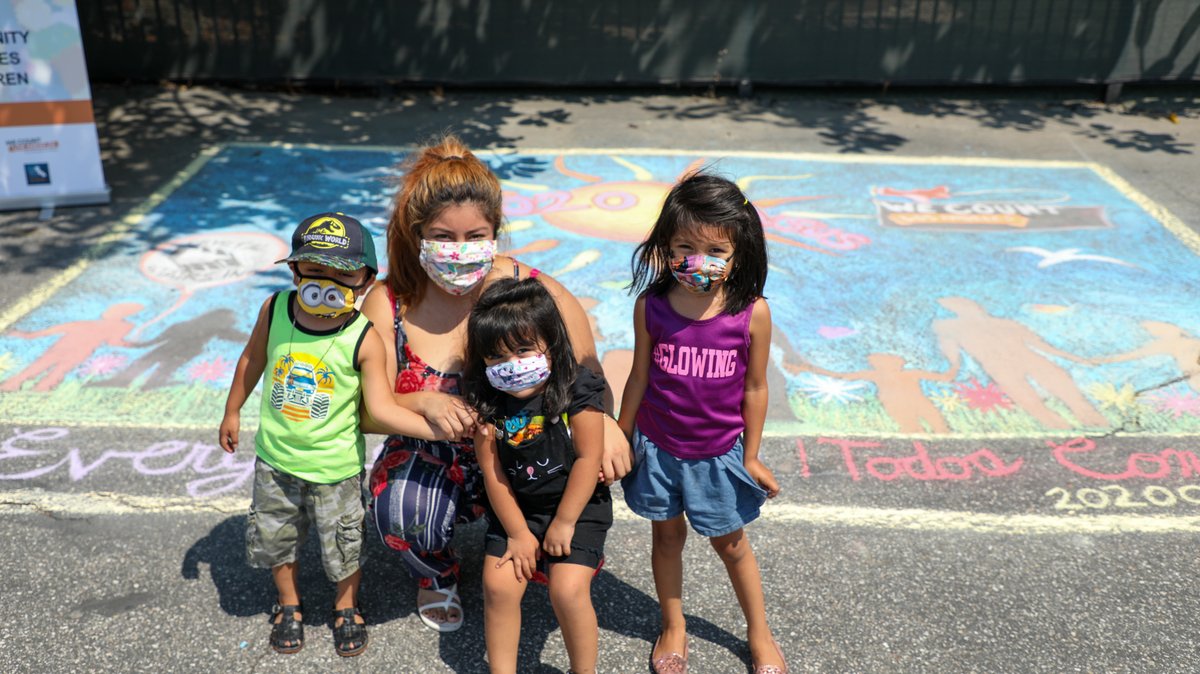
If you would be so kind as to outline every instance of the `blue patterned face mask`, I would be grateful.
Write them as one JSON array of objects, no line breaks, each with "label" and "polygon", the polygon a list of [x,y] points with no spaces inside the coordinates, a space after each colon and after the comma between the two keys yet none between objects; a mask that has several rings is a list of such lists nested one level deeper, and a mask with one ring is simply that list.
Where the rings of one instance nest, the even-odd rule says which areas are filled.
[{"label": "blue patterned face mask", "polygon": [[695,294],[704,294],[712,291],[719,287],[726,279],[726,260],[708,255],[697,254],[674,259],[671,263],[671,271],[676,280],[686,289]]},{"label": "blue patterned face mask", "polygon": [[492,386],[498,390],[509,393],[517,392],[534,387],[546,381],[551,373],[545,354],[538,355],[520,359],[503,361],[487,367],[485,371],[487,377]]}]

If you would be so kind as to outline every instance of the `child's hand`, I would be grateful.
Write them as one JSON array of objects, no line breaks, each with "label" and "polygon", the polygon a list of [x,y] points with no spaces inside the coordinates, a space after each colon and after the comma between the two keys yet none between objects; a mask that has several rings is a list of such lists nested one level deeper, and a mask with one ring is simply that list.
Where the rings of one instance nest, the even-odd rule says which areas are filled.
[{"label": "child's hand", "polygon": [[424,393],[420,407],[420,412],[439,432],[439,436],[453,440],[462,440],[471,438],[474,434],[478,421],[475,411],[461,397],[432,391]]},{"label": "child's hand", "polygon": [[614,418],[606,414],[604,426],[604,451],[601,461],[601,468],[597,481],[606,485],[611,485],[614,481],[622,478],[632,470],[633,464],[633,459],[629,441]]},{"label": "child's hand", "polygon": [[237,447],[238,443],[240,420],[240,413],[236,412],[231,413],[227,412],[222,421],[219,430],[219,443],[223,450],[229,453],[234,453]]},{"label": "child's hand", "polygon": [[539,548],[537,538],[527,530],[522,534],[507,537],[507,551],[497,564],[497,569],[510,561],[513,565],[514,572],[518,582],[532,579],[539,555]]},{"label": "child's hand", "polygon": [[548,527],[543,544],[543,550],[550,556],[564,557],[569,555],[571,551],[571,542],[573,538],[575,528],[575,524],[568,524],[555,518]]},{"label": "child's hand", "polygon": [[768,498],[773,498],[779,493],[780,489],[778,483],[771,470],[764,465],[759,459],[755,458],[745,460],[744,465],[750,475],[763,489],[767,491]]}]

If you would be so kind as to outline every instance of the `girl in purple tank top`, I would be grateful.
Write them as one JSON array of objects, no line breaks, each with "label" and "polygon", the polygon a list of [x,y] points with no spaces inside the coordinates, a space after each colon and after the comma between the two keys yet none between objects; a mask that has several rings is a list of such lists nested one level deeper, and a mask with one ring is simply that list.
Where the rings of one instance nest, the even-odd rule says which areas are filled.
[{"label": "girl in purple tank top", "polygon": [[747,623],[747,636],[755,674],[786,673],[784,657],[767,624],[760,571],[743,527],[758,517],[761,505],[780,491],[774,475],[758,458],[768,399],[766,372],[771,338],[771,317],[763,292],[768,267],[764,233],[757,211],[735,184],[717,176],[694,172],[673,187],[651,232],[634,253],[632,290],[641,293],[634,310],[635,348],[632,370],[624,391],[618,423],[634,445],[635,467],[622,481],[628,507],[652,522],[654,576],[663,625],[650,657],[652,671],[663,673],[687,672],[687,635],[682,603],[682,556],[688,525],[709,539],[728,572]]}]

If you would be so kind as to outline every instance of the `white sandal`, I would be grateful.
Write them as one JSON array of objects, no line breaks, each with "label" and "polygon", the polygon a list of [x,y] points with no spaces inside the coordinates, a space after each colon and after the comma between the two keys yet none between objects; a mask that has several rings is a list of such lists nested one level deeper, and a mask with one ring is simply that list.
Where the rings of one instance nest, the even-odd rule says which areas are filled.
[{"label": "white sandal", "polygon": [[[434,630],[443,633],[454,632],[461,628],[465,619],[460,597],[457,591],[457,583],[443,589],[437,589],[425,588],[429,591],[438,593],[446,599],[422,604],[418,603],[418,616],[425,625]],[[459,616],[458,621],[451,621],[439,622],[427,616],[424,612],[432,609],[445,609],[448,618],[451,609],[457,609]]]}]

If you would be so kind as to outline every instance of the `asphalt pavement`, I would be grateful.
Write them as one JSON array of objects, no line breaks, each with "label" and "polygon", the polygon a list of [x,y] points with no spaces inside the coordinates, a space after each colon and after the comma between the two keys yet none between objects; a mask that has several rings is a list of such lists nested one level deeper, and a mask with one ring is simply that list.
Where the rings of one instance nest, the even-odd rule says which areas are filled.
[{"label": "asphalt pavement", "polygon": [[[784,488],[749,530],[762,568],[770,620],[794,672],[1188,672],[1200,669],[1200,599],[1193,576],[1200,525],[1199,435],[1183,424],[1140,435],[1137,424],[1077,433],[1091,438],[1087,448],[1072,433],[954,434],[864,433],[849,416],[814,435],[779,423],[761,452]],[[695,151],[714,158],[726,153],[783,152],[842,161],[947,158],[970,161],[1087,162],[1120,177],[1149,212],[1195,231],[1200,223],[1200,192],[1196,188],[1200,111],[1194,87],[1125,88],[1125,99],[1107,105],[1096,100],[1099,90],[758,91],[748,99],[725,92],[261,91],[207,87],[99,85],[93,92],[111,202],[108,206],[0,214],[0,308],[8,331],[22,319],[27,295],[53,293],[75,264],[107,256],[123,222],[205,152],[224,145],[409,147],[445,130],[456,131],[471,147],[507,151],[535,148]],[[421,625],[414,611],[415,591],[400,566],[375,544],[369,547],[362,597],[372,641],[365,655],[347,661],[335,656],[327,620],[333,596],[310,544],[302,561],[308,643],[297,656],[278,656],[267,648],[266,612],[273,599],[269,573],[248,568],[242,550],[247,456],[225,459],[213,448],[216,426],[180,425],[164,414],[161,424],[31,423],[29,418],[0,419],[0,572],[7,590],[0,604],[0,637],[6,672],[380,671],[486,672],[479,586],[481,525],[462,527],[456,544],[465,554],[463,588],[467,625],[457,634],[437,635]],[[620,508],[595,588],[602,672],[644,672],[658,622],[647,524]],[[702,539],[693,535],[686,552],[685,610],[689,617],[691,672],[749,672],[743,621],[719,561]],[[543,590],[532,589],[525,605],[521,671],[566,672],[567,659]]]}]

